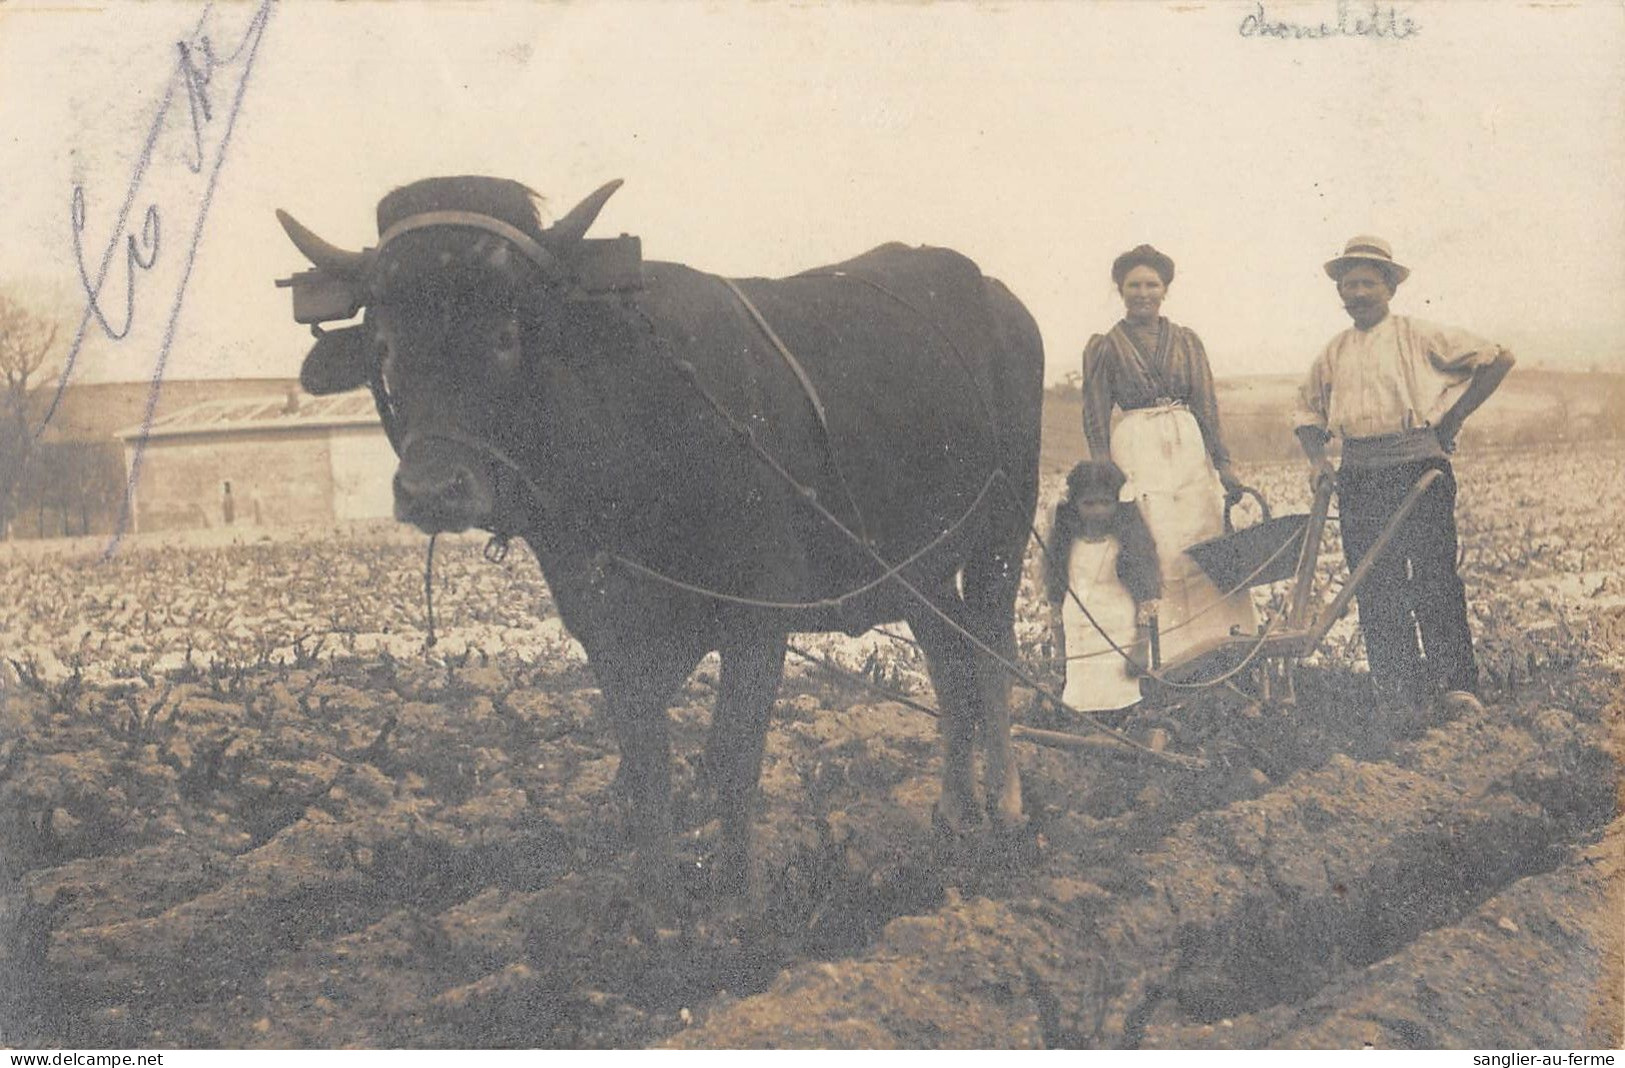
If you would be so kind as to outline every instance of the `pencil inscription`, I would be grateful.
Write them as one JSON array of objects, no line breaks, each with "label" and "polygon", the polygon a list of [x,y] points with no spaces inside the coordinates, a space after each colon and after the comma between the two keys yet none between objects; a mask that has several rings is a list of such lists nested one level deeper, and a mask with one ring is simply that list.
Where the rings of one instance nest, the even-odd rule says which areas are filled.
[{"label": "pencil inscription", "polygon": [[1418,35],[1421,30],[1419,23],[1393,5],[1384,8],[1374,1],[1360,13],[1353,13],[1347,0],[1337,0],[1333,20],[1313,23],[1288,21],[1272,18],[1261,0],[1257,1],[1253,10],[1241,20],[1238,29],[1239,36],[1248,37],[1312,40],[1334,37],[1362,37],[1387,40],[1403,40]]}]

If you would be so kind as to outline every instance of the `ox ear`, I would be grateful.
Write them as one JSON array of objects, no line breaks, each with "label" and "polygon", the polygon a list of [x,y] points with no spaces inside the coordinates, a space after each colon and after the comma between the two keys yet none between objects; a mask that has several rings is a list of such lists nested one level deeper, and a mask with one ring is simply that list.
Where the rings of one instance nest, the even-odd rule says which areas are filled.
[{"label": "ox ear", "polygon": [[307,393],[317,396],[343,392],[361,387],[368,382],[370,369],[368,361],[367,327],[358,325],[322,333],[304,360],[300,375],[301,386]]},{"label": "ox ear", "polygon": [[609,198],[623,184],[623,180],[617,179],[603,185],[545,231],[543,235],[551,251],[561,256],[568,255],[584,236]]}]

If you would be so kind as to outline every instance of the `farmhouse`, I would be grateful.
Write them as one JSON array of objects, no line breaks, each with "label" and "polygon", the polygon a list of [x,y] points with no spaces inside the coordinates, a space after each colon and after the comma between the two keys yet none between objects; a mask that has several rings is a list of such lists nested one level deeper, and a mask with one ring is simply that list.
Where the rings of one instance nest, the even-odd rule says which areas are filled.
[{"label": "farmhouse", "polygon": [[237,525],[287,525],[382,518],[392,516],[391,480],[396,461],[369,394],[360,392],[313,398],[290,388],[284,396],[218,399],[198,403],[158,417],[149,426],[133,425],[116,432],[123,444],[125,472],[134,488],[131,511],[132,529],[142,532]]}]

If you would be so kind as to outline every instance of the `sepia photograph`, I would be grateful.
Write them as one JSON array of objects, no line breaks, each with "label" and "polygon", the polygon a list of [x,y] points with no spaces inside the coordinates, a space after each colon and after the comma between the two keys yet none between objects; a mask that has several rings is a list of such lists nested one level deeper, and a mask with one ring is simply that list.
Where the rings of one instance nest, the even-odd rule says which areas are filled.
[{"label": "sepia photograph", "polygon": [[707,1049],[1496,1050],[1474,1064],[1609,1065],[1625,1034],[1625,2],[1489,0],[362,0],[0,0],[0,1048],[25,1051]]}]

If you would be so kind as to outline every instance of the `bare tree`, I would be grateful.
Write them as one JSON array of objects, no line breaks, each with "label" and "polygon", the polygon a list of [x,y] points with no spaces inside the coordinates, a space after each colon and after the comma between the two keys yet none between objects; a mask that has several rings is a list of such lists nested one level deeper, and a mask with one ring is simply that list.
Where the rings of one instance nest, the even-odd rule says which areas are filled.
[{"label": "bare tree", "polygon": [[38,400],[43,387],[52,377],[44,370],[58,334],[58,324],[9,295],[0,292],[0,371],[4,376],[3,392],[0,396],[0,536],[4,536],[12,516],[15,493],[25,474],[33,453],[40,420]]}]

